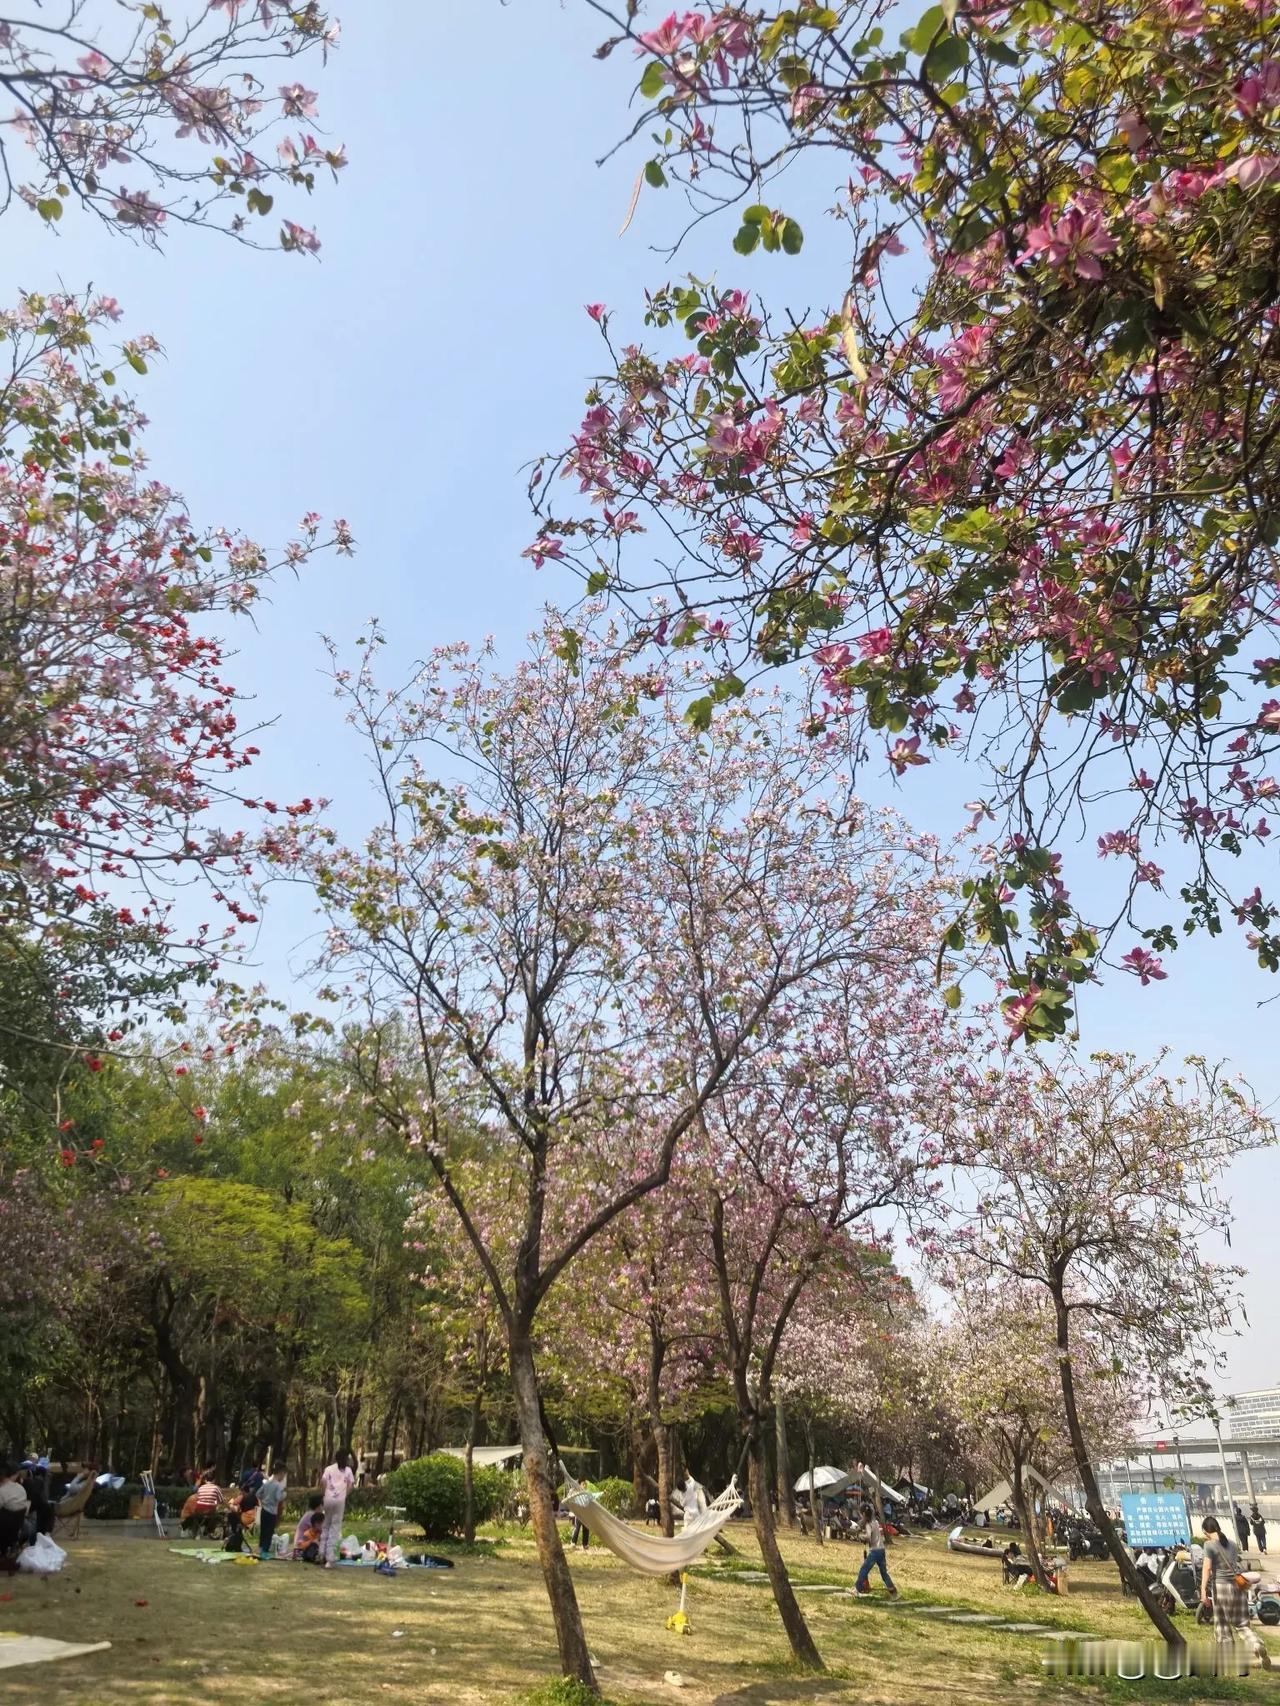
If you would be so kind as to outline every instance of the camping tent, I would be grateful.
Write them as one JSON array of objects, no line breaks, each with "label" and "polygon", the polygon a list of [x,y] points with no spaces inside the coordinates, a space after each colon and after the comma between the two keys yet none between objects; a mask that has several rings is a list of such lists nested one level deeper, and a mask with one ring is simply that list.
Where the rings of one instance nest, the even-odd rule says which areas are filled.
[{"label": "camping tent", "polygon": [[[504,1470],[517,1469],[521,1464],[524,1450],[519,1444],[504,1446],[474,1446],[472,1455],[473,1465],[477,1467],[494,1467]],[[465,1459],[465,1447],[443,1447],[442,1453],[460,1459]]]},{"label": "camping tent", "polygon": [[[1012,1509],[1012,1490],[1008,1480],[1001,1480],[975,1505],[974,1510],[990,1514],[1002,1506],[1008,1509]],[[1024,1470],[1024,1476],[1035,1483],[1044,1492],[1052,1494],[1054,1490],[1048,1481],[1030,1466]]]}]

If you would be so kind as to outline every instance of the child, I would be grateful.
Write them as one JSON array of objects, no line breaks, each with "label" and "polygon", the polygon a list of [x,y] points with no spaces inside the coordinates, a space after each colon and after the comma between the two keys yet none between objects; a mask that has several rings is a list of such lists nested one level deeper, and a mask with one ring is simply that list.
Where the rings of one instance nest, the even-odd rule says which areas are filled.
[{"label": "child", "polygon": [[318,1492],[309,1496],[309,1507],[297,1526],[294,1538],[292,1555],[294,1559],[315,1563],[320,1561],[320,1540],[324,1522],[323,1495]]},{"label": "child", "polygon": [[273,1470],[271,1476],[264,1481],[259,1493],[261,1516],[259,1543],[261,1556],[265,1558],[270,1556],[272,1544],[282,1509],[287,1497],[287,1470],[282,1467]]}]

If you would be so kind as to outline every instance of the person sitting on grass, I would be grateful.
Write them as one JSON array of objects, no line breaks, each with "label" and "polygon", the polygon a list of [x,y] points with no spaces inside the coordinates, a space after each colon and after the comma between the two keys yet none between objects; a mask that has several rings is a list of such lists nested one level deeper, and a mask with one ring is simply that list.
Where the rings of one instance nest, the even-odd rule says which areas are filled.
[{"label": "person sitting on grass", "polygon": [[309,1495],[309,1508],[299,1522],[295,1531],[292,1553],[293,1559],[314,1563],[320,1562],[320,1542],[324,1524],[323,1496],[320,1492]]},{"label": "person sitting on grass", "polygon": [[226,1520],[226,1535],[224,1550],[231,1552],[242,1552],[245,1548],[245,1539],[250,1533],[258,1518],[259,1501],[256,1494],[248,1491],[236,1494],[229,1503]]},{"label": "person sitting on grass", "polygon": [[898,1591],[887,1571],[883,1530],[870,1503],[862,1506],[862,1535],[868,1548],[855,1584],[855,1593],[860,1596],[868,1596],[871,1592],[868,1579],[872,1568],[877,1568],[890,1597],[897,1597]]},{"label": "person sitting on grass", "polygon": [[18,1470],[7,1462],[0,1462],[0,1554],[14,1554],[24,1540],[29,1508],[27,1492],[21,1483]]}]

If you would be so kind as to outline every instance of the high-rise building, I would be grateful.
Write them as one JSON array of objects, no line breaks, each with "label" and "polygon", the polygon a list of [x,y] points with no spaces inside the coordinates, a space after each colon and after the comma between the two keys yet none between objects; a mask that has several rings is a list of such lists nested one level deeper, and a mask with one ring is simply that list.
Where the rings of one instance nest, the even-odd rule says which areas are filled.
[{"label": "high-rise building", "polygon": [[1224,1415],[1227,1437],[1232,1439],[1251,1438],[1274,1438],[1280,1441],[1280,1386],[1235,1395],[1227,1402]]}]

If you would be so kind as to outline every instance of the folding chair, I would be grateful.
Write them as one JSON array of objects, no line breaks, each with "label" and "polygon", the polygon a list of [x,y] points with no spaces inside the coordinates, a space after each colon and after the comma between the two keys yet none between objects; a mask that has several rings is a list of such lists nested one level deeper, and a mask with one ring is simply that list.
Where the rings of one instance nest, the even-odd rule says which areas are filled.
[{"label": "folding chair", "polygon": [[86,1483],[75,1492],[64,1496],[54,1506],[53,1538],[78,1538],[83,1512],[96,1488],[96,1481],[91,1476]]},{"label": "folding chair", "polygon": [[167,1538],[163,1518],[161,1514],[152,1471],[143,1471],[140,1477],[145,1496],[150,1498],[152,1505],[152,1512],[156,1528],[161,1539]]}]

